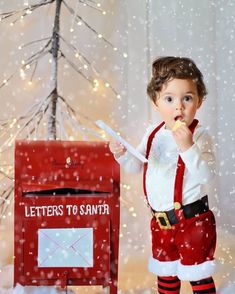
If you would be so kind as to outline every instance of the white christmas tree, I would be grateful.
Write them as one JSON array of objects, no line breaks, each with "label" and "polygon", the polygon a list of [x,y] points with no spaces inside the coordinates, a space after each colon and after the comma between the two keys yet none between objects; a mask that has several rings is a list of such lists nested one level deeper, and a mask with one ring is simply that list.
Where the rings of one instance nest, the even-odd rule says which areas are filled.
[{"label": "white christmas tree", "polygon": [[[106,15],[100,4],[93,0],[77,0],[74,8],[67,0],[42,0],[32,4],[25,0],[23,7],[19,9],[0,13],[0,22],[10,20],[10,26],[14,27],[23,19],[35,13],[39,13],[42,8],[46,6],[51,6],[55,11],[53,21],[52,32],[50,36],[30,41],[23,44],[19,44],[18,49],[23,51],[24,48],[37,45],[38,50],[22,61],[17,69],[8,76],[5,76],[0,84],[0,90],[4,87],[11,87],[16,77],[20,74],[21,79],[24,80],[29,76],[28,83],[29,86],[33,84],[38,67],[40,63],[45,56],[49,56],[49,62],[50,74],[48,82],[50,86],[49,92],[46,96],[36,100],[24,113],[18,116],[5,119],[0,122],[0,154],[5,155],[10,152],[11,159],[13,157],[12,150],[16,139],[47,139],[52,140],[61,139],[72,140],[75,132],[79,132],[82,139],[98,138],[102,138],[102,136],[93,122],[88,116],[73,108],[62,94],[61,88],[63,87],[59,82],[58,76],[60,72],[59,64],[63,59],[68,66],[72,68],[74,72],[87,81],[91,85],[92,90],[96,92],[101,84],[106,89],[112,92],[117,99],[121,98],[118,93],[109,81],[101,77],[100,71],[94,65],[87,55],[74,45],[72,40],[68,40],[61,31],[61,27],[67,20],[63,18],[61,12],[62,8],[69,14],[73,24],[82,25],[91,31],[96,37],[104,42],[105,46],[116,52],[126,58],[127,54],[123,53],[108,40],[82,17],[78,13],[79,9],[79,5],[86,6],[102,15]],[[2,183],[0,194],[0,218],[6,217],[7,209],[11,202],[13,193],[13,165],[5,163],[1,165],[0,174]],[[75,29],[71,26],[71,32]]]}]

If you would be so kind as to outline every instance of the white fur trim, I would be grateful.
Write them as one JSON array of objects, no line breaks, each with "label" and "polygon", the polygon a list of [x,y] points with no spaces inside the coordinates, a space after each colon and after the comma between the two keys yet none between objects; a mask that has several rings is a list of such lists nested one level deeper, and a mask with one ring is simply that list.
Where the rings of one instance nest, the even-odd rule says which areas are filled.
[{"label": "white fur trim", "polygon": [[179,262],[179,260],[173,261],[157,261],[159,260],[152,258],[154,257],[150,257],[149,260],[148,267],[149,271],[157,275],[162,276],[173,276],[177,275],[177,269]]},{"label": "white fur trim", "polygon": [[178,277],[180,280],[187,281],[195,281],[209,277],[213,275],[216,269],[216,267],[217,265],[215,260],[210,260],[212,261],[207,261],[200,264],[194,265],[182,265],[180,262],[178,265]]}]

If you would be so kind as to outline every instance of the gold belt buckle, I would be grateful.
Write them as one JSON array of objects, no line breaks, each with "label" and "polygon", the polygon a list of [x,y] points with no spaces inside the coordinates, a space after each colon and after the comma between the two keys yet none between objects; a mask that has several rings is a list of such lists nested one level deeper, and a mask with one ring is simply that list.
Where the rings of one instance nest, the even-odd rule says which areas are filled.
[{"label": "gold belt buckle", "polygon": [[171,224],[170,223],[166,213],[164,212],[157,212],[153,215],[155,215],[156,220],[158,223],[160,228],[164,230],[167,230],[172,228]]}]

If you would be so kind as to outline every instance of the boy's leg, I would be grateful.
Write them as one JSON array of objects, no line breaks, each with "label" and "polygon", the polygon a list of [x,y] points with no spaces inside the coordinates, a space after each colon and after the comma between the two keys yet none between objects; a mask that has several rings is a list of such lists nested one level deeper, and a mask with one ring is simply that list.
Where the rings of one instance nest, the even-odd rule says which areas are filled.
[{"label": "boy's leg", "polygon": [[181,283],[177,276],[172,276],[166,277],[160,276],[162,277],[158,277],[158,293],[161,294],[178,294],[180,293],[180,289]]},{"label": "boy's leg", "polygon": [[196,294],[216,294],[216,290],[214,282],[212,277],[211,277],[197,281],[191,281],[190,283],[192,287],[193,293]]}]

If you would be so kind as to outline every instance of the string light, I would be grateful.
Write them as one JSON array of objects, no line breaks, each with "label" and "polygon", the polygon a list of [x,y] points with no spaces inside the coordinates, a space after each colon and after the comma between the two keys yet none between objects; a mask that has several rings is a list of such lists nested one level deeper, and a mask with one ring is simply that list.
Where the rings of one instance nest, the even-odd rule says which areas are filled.
[{"label": "string light", "polygon": [[25,71],[22,69],[20,69],[20,76],[23,81],[26,77]]},{"label": "string light", "polygon": [[127,53],[123,53],[123,57],[126,58],[128,57]]},{"label": "string light", "polygon": [[110,85],[107,81],[105,84],[106,89],[107,88],[111,86]]},{"label": "string light", "polygon": [[96,79],[94,79],[93,82],[96,86],[99,86],[99,81]]},{"label": "string light", "polygon": [[93,91],[95,92],[99,91],[98,90],[99,85],[100,85],[98,80],[96,79],[94,79],[93,82],[94,86],[93,87]]},{"label": "string light", "polygon": [[102,34],[98,34],[98,38],[102,38],[103,37]]},{"label": "string light", "polygon": [[15,117],[9,127],[12,128],[16,122],[17,121]]}]

